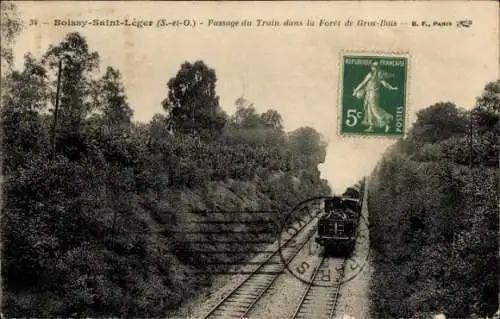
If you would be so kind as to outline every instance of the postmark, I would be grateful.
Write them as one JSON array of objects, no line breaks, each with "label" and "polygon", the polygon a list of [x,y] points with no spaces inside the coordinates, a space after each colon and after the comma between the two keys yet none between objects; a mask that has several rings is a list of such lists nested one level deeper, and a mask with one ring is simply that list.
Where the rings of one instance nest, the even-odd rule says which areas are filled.
[{"label": "postmark", "polygon": [[[370,250],[368,242],[369,234],[369,228],[368,221],[361,213],[357,230],[355,249],[349,257],[344,257],[325,255],[323,248],[318,245],[314,242],[314,238],[317,227],[317,220],[324,212],[324,200],[333,198],[329,196],[322,196],[309,199],[300,203],[287,215],[282,227],[278,238],[280,250],[280,256],[286,270],[298,280],[306,284],[310,284],[314,286],[333,287],[343,284],[353,279],[363,271],[370,255]],[[288,243],[291,235],[296,235],[299,227],[304,225],[309,222],[311,226],[302,228],[303,236],[310,235],[312,229],[313,235],[309,236],[308,243],[302,248],[303,252],[297,254],[291,262],[289,259],[289,255],[286,250],[291,249]],[[305,238],[298,238],[294,240],[298,242],[303,242]]]},{"label": "postmark", "polygon": [[396,53],[344,52],[340,56],[339,103],[339,135],[352,136],[403,137],[407,126],[406,120],[408,111],[408,85],[409,55],[404,53]]}]

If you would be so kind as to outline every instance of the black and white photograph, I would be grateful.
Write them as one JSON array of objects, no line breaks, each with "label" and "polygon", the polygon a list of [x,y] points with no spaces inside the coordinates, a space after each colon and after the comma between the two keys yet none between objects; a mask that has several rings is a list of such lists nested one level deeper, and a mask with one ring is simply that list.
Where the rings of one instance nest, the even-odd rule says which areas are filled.
[{"label": "black and white photograph", "polygon": [[1,186],[0,318],[187,318],[366,319],[370,318],[461,319],[500,319],[499,235],[500,95],[499,3],[490,1],[1,1]]}]

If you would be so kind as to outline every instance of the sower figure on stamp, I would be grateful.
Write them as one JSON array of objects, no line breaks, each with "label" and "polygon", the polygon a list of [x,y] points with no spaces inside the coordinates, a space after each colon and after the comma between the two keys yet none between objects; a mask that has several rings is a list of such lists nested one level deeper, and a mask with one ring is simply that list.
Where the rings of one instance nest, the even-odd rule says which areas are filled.
[{"label": "sower figure on stamp", "polygon": [[390,90],[397,90],[398,88],[392,86],[384,80],[388,78],[390,74],[379,70],[378,64],[377,60],[371,64],[371,71],[366,76],[362,82],[357,86],[353,92],[353,96],[359,99],[364,99],[364,116],[361,124],[369,126],[366,130],[368,132],[373,132],[375,128],[381,128],[385,127],[385,132],[389,132],[389,126],[393,119],[393,116],[387,112],[381,107],[379,105],[379,95],[380,85],[381,85]]}]

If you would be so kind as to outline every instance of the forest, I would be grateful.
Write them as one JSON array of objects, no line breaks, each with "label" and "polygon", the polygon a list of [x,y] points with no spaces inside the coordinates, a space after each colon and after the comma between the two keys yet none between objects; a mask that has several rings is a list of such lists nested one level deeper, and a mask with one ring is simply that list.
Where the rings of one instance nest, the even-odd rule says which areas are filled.
[{"label": "forest", "polygon": [[450,102],[440,102],[418,112],[417,119],[406,138],[398,141],[384,155],[370,178],[368,202],[370,215],[370,235],[371,247],[374,253],[374,275],[372,289],[373,303],[372,312],[373,318],[428,318],[431,314],[442,313],[451,318],[482,318],[490,316],[498,310],[499,283],[498,230],[498,194],[500,90],[500,79],[486,84],[474,107],[470,110],[463,109]]},{"label": "forest", "polygon": [[[165,317],[166,313],[197,294],[200,287],[210,285],[214,277],[213,271],[225,271],[229,256],[198,253],[204,249],[223,249],[225,244],[212,242],[213,236],[199,231],[199,223],[209,218],[229,221],[239,219],[234,211],[247,211],[245,222],[264,217],[252,211],[266,211],[264,229],[274,227],[296,203],[308,197],[331,194],[327,181],[321,179],[318,165],[326,159],[326,144],[320,134],[308,126],[285,133],[281,114],[271,109],[260,114],[250,101],[241,98],[236,101],[237,111],[231,115],[225,113],[219,104],[216,71],[201,61],[180,61],[178,73],[165,77],[165,99],[157,102],[166,110],[146,123],[133,121],[133,111],[141,105],[129,105],[120,70],[109,66],[101,69],[99,56],[80,33],[68,33],[62,42],[50,46],[42,57],[38,58],[27,52],[22,70],[14,70],[12,48],[21,27],[14,5],[2,2],[2,66],[1,122],[3,127],[2,150],[2,313],[8,317],[111,317]],[[259,224],[246,223],[239,228],[259,240],[269,237]],[[229,232],[225,238],[241,242],[240,249],[248,250],[259,245]],[[216,225],[211,230],[225,230]],[[242,259],[253,257],[247,253]]]}]

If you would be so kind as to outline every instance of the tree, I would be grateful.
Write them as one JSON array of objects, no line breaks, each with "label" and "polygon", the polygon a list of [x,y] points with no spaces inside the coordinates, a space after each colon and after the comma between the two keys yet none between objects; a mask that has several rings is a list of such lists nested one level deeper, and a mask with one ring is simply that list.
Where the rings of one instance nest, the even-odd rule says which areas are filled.
[{"label": "tree", "polygon": [[480,134],[486,131],[495,131],[496,134],[500,133],[499,123],[500,115],[500,79],[496,81],[488,83],[485,87],[483,92],[481,96],[476,99],[476,106],[473,111],[475,128]]},{"label": "tree", "polygon": [[275,110],[270,109],[263,113],[262,113],[260,117],[261,121],[266,128],[269,128],[281,131],[283,130],[282,119],[281,115]]},{"label": "tree", "polygon": [[476,106],[481,109],[498,115],[500,112],[500,79],[496,80],[497,81],[487,83],[485,87],[482,95],[477,100]]},{"label": "tree", "polygon": [[289,148],[291,149],[293,153],[298,154],[310,156],[314,158],[317,163],[323,163],[325,159],[326,155],[326,149],[327,143],[323,139],[322,135],[312,128],[310,127],[302,127],[291,132],[288,137]]},{"label": "tree", "polygon": [[445,103],[439,102],[417,113],[417,120],[411,129],[409,139],[419,148],[426,143],[432,143],[447,139],[453,136],[466,133],[467,129],[467,117],[465,112],[457,108],[455,104],[449,102]]},{"label": "tree", "polygon": [[250,104],[246,106],[237,103],[237,110],[231,119],[232,124],[239,128],[247,128],[245,129],[258,128],[261,123],[260,118],[253,104]]},{"label": "tree", "polygon": [[281,131],[283,130],[282,119],[281,115],[275,110],[269,109],[266,112],[259,115],[256,110],[252,102],[240,96],[235,102],[237,109],[235,113],[231,118],[231,124],[239,128],[253,129],[256,128],[266,128]]},{"label": "tree", "polygon": [[187,134],[191,134],[202,137],[214,137],[220,135],[224,126],[226,121],[226,117],[219,105],[219,98],[216,94],[216,84],[217,78],[214,70],[210,68],[202,61],[197,61],[194,63],[185,62],[181,67],[176,76],[170,79],[167,84],[169,89],[168,96],[162,103],[163,107],[167,111],[171,128],[176,133]]},{"label": "tree", "polygon": [[15,71],[9,77],[2,98],[4,102],[1,111],[1,118],[4,131],[3,144],[4,148],[4,169],[14,169],[23,164],[27,158],[27,154],[43,147],[43,139],[44,135],[41,118],[39,114],[46,106],[48,99],[48,82],[45,68],[39,63],[29,54],[25,56],[24,69],[22,72]]},{"label": "tree", "polygon": [[499,144],[498,136],[500,133],[500,80],[493,82],[487,83],[481,96],[476,99],[476,107],[471,111],[473,127],[472,127],[474,136],[477,136],[476,141],[477,147],[480,151],[476,150],[481,154],[486,165],[498,166],[498,160]]},{"label": "tree", "polygon": [[163,114],[156,113],[151,120],[148,125],[149,130],[148,135],[148,145],[153,146],[161,143],[167,137],[171,134],[168,129],[168,120]]},{"label": "tree", "polygon": [[80,152],[84,149],[80,132],[81,127],[84,120],[92,109],[90,101],[90,84],[89,73],[98,68],[99,62],[99,57],[97,52],[90,52],[86,39],[78,33],[74,32],[67,35],[64,41],[56,46],[50,46],[43,58],[44,63],[56,74],[60,73],[61,79],[60,92],[59,97],[54,97],[54,100],[59,99],[60,103],[60,111],[55,120],[59,122],[56,132],[58,149],[62,150],[65,154],[73,158],[78,158]]},{"label": "tree", "polygon": [[124,87],[121,81],[121,73],[117,70],[111,67],[108,67],[103,77],[98,81],[96,90],[98,93],[97,99],[98,107],[102,113],[101,115],[102,121],[108,132],[123,133],[129,131],[133,112],[127,102],[127,97],[124,91]]}]

